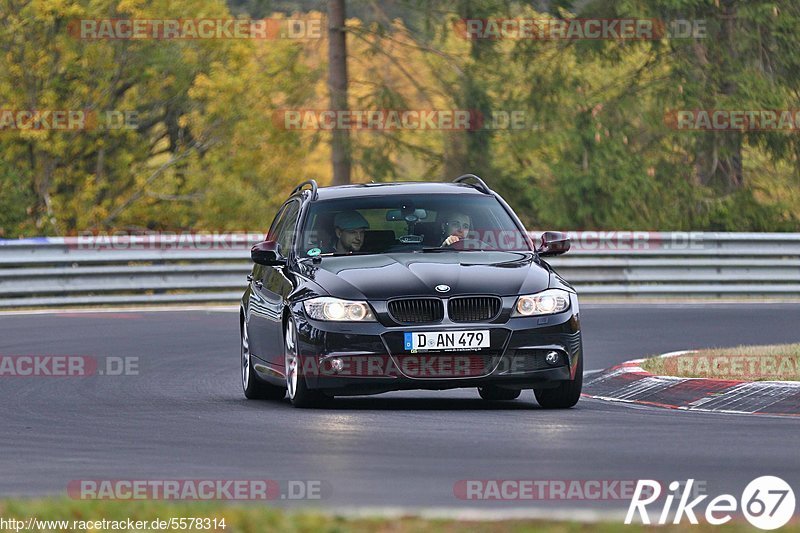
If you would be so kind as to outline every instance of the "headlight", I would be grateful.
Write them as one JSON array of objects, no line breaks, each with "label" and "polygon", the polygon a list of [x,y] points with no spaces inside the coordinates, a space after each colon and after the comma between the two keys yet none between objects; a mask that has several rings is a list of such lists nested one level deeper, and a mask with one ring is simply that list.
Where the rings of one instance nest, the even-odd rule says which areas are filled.
[{"label": "headlight", "polygon": [[511,316],[536,316],[554,314],[564,311],[569,308],[570,302],[569,293],[560,289],[549,289],[536,294],[520,296],[517,301]]},{"label": "headlight", "polygon": [[306,313],[313,319],[329,321],[347,321],[356,322],[375,321],[375,318],[367,302],[341,300],[336,298],[328,297],[318,297],[303,302]]}]

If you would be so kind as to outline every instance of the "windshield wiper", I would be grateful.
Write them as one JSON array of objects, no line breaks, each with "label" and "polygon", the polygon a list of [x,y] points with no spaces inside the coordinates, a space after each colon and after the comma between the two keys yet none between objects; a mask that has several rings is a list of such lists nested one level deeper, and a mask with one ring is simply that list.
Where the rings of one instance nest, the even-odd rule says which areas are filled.
[{"label": "windshield wiper", "polygon": [[337,257],[353,256],[362,255],[375,255],[377,252],[363,252],[347,253],[343,254],[330,252],[331,253],[324,253],[313,256],[307,256],[299,257],[297,261],[304,261],[324,258]]}]

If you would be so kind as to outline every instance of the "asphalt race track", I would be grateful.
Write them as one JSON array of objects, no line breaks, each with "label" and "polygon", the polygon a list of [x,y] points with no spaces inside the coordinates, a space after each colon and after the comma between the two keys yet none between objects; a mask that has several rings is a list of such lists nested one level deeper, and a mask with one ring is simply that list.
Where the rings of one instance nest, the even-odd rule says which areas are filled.
[{"label": "asphalt race track", "polygon": [[[584,399],[568,412],[539,410],[530,390],[515,402],[487,404],[472,389],[452,392],[399,392],[379,396],[338,399],[330,410],[298,410],[283,402],[245,401],[240,386],[237,313],[219,311],[123,311],[111,313],[72,313],[52,315],[0,315],[0,355],[77,355],[101,357],[138,357],[138,375],[75,377],[0,377],[0,496],[65,495],[70,479],[237,479],[322,480],[329,489],[324,500],[298,504],[342,508],[370,507],[502,509],[540,507],[626,509],[628,501],[465,501],[454,496],[454,484],[465,479],[608,480],[702,480],[710,494],[739,494],[750,480],[763,475],[778,475],[800,490],[800,419],[678,412]],[[582,306],[586,370],[603,368],[638,356],[688,348],[800,341],[800,306],[791,304],[659,305],[594,305]]]}]

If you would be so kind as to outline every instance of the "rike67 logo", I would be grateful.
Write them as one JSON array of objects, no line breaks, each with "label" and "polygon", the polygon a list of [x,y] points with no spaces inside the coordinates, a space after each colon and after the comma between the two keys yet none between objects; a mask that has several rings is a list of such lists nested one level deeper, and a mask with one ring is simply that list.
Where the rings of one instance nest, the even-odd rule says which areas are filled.
[{"label": "rike67 logo", "polygon": [[[705,507],[704,516],[706,523],[713,525],[721,525],[730,521],[739,509],[750,524],[762,530],[772,530],[782,527],[790,521],[795,512],[796,501],[792,487],[782,479],[774,476],[762,476],[751,481],[745,488],[739,500],[729,494],[722,494],[708,501]],[[685,517],[691,524],[699,524],[697,514],[700,514],[700,504],[709,496],[700,495],[690,501],[694,479],[689,479],[684,483],[674,481],[669,484],[669,492],[665,498],[656,523],[662,525],[666,524],[671,516],[673,524],[680,524]],[[637,514],[642,524],[651,524],[651,511],[658,512],[659,504],[653,505],[662,495],[661,483],[654,480],[639,480],[625,519],[625,524],[631,524]],[[673,512],[673,502],[679,501]]]}]

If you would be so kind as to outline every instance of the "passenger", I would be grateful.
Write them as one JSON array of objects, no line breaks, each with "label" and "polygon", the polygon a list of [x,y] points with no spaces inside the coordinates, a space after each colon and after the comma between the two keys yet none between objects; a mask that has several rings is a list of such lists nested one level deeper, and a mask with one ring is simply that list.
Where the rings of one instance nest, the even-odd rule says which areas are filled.
[{"label": "passenger", "polygon": [[348,254],[358,252],[362,247],[364,242],[365,230],[369,228],[369,224],[365,218],[357,211],[344,211],[336,214],[334,218],[334,229],[337,240],[333,251],[338,254]]}]

